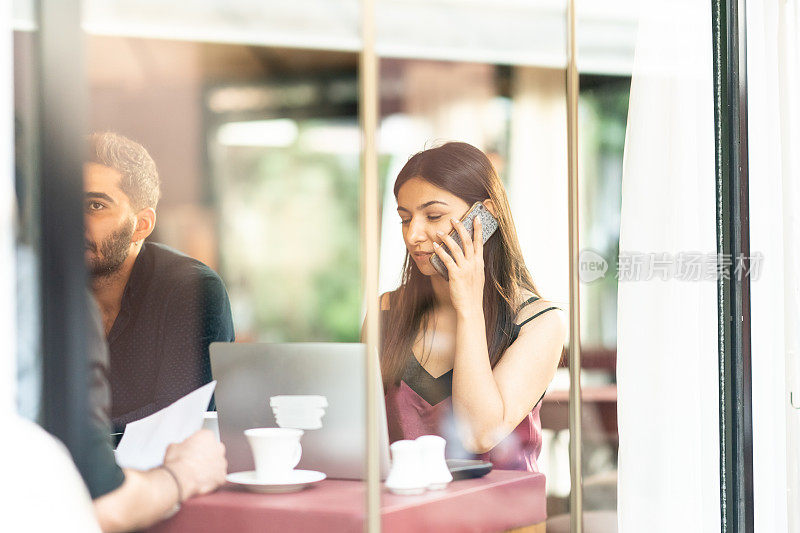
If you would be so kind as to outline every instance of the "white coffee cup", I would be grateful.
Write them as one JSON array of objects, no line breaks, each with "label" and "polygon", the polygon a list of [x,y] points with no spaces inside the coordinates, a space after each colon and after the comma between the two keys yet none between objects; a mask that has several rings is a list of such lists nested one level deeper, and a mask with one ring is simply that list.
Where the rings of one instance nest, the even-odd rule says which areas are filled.
[{"label": "white coffee cup", "polygon": [[288,477],[299,462],[302,454],[300,439],[303,434],[303,430],[290,428],[253,428],[244,431],[253,452],[256,474],[257,478],[263,480],[278,480]]}]

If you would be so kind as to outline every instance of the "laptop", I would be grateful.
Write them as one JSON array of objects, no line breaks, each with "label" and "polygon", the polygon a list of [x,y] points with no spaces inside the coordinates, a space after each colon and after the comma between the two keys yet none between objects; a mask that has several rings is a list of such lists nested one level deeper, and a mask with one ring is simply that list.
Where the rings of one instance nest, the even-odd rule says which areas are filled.
[{"label": "laptop", "polygon": [[[210,345],[212,373],[217,383],[215,394],[221,440],[226,447],[229,472],[254,470],[252,454],[243,430],[257,427],[277,427],[270,404],[270,397],[278,395],[323,395],[328,402],[321,429],[306,430],[301,440],[302,458],[297,468],[324,472],[329,478],[350,479],[365,479],[366,402],[365,345],[353,343],[216,343]],[[378,378],[376,399],[379,413],[379,438],[381,479],[385,479],[389,469],[389,447],[383,389]]]}]

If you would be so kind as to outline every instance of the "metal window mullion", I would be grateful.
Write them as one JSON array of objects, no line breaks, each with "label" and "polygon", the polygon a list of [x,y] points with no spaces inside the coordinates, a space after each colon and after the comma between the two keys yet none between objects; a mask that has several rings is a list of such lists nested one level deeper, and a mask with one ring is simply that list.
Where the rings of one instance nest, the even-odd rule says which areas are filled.
[{"label": "metal window mullion", "polygon": [[579,240],[578,134],[578,118],[579,78],[577,64],[576,23],[575,0],[569,0],[567,12],[567,120],[568,152],[568,206],[569,228],[569,286],[570,304],[569,363],[570,385],[569,403],[570,461],[570,533],[581,533],[583,529],[582,461],[581,413],[581,388],[580,377],[581,373],[580,340],[580,285],[578,276]]},{"label": "metal window mullion", "polygon": [[[746,25],[744,0],[712,0],[712,26],[713,30],[717,213],[717,251],[724,262],[719,265],[723,274],[718,280],[718,307],[720,423],[720,494],[721,532],[750,532],[754,531],[752,440],[752,417],[749,276],[735,276],[733,269],[737,258],[749,258],[749,226],[747,130]],[[745,269],[749,271],[749,261],[745,259]]]},{"label": "metal window mullion", "polygon": [[86,334],[88,321],[87,279],[84,262],[83,197],[82,167],[86,93],[83,34],[81,28],[81,4],[79,0],[40,0],[38,4],[39,38],[39,150],[41,257],[41,298],[43,373],[43,423],[46,429],[62,441],[70,451],[79,469],[87,468],[86,447],[88,412],[88,364]]},{"label": "metal window mullion", "polygon": [[366,425],[366,473],[366,517],[365,530],[371,533],[380,533],[380,460],[378,423],[377,384],[380,378],[377,358],[379,342],[378,270],[379,266],[379,194],[377,161],[378,81],[378,60],[375,49],[375,0],[361,0],[362,22],[361,26],[362,44],[359,65],[359,113],[362,137],[361,171],[362,175],[362,224],[363,284],[366,304],[365,338],[367,349],[365,383],[367,400]]}]

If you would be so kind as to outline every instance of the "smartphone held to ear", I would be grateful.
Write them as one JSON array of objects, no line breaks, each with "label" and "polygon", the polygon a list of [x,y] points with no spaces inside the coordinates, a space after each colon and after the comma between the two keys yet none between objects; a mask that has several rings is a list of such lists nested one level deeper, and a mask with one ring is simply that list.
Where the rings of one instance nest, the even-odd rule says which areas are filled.
[{"label": "smartphone held to ear", "polygon": [[[461,219],[461,223],[463,224],[469,235],[473,234],[474,221],[476,217],[480,218],[482,230],[482,242],[485,243],[498,228],[498,222],[485,206],[482,202],[476,202]],[[449,278],[447,268],[438,255],[434,254],[430,257],[430,262],[437,272],[443,276],[447,281]],[[454,228],[449,235],[456,241],[463,251],[464,246],[458,233]],[[443,249],[452,256],[452,253],[443,245]]]}]

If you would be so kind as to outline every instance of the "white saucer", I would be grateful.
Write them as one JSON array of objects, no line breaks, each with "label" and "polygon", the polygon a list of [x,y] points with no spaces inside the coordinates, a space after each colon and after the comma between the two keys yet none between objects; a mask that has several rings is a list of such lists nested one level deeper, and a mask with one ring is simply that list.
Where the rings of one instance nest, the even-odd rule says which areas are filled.
[{"label": "white saucer", "polygon": [[309,470],[292,470],[290,474],[280,479],[271,480],[267,479],[257,479],[255,471],[245,471],[228,474],[226,478],[228,482],[241,486],[252,492],[265,493],[282,493],[299,491],[326,478],[325,474],[321,472]]}]

